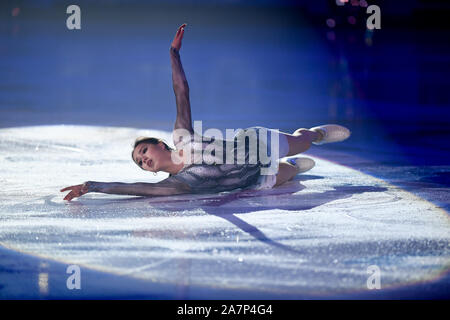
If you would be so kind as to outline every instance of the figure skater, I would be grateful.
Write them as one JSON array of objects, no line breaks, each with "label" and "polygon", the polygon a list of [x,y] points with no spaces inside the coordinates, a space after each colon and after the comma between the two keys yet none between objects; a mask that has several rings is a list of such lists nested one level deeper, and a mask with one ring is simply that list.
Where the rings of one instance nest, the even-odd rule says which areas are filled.
[{"label": "figure skater", "polygon": [[[173,134],[175,150],[161,139],[152,137],[137,137],[131,155],[132,159],[141,169],[155,173],[161,171],[169,173],[169,177],[157,183],[134,183],[102,182],[88,181],[82,184],[61,188],[61,192],[71,190],[63,199],[69,201],[90,192],[97,192],[111,194],[146,196],[164,196],[191,193],[214,193],[239,189],[269,189],[280,185],[290,180],[299,173],[309,170],[316,164],[309,158],[292,158],[285,160],[277,160],[289,156],[293,156],[308,150],[312,144],[320,145],[326,143],[342,141],[350,137],[350,131],[345,127],[334,124],[323,125],[311,128],[300,128],[291,134],[281,132],[277,130],[260,127],[251,127],[239,132],[234,138],[231,149],[233,160],[236,160],[236,153],[239,149],[238,142],[253,130],[258,138],[257,155],[260,148],[266,148],[266,154],[277,155],[277,159],[272,158],[276,163],[276,172],[272,174],[262,174],[262,170],[268,168],[273,162],[264,162],[257,156],[257,161],[251,163],[247,160],[251,157],[250,148],[245,144],[243,157],[246,163],[230,163],[223,161],[230,151],[226,149],[226,140],[214,139],[210,137],[206,138],[197,134],[192,127],[191,112],[188,83],[181,62],[179,53],[186,25],[185,23],[178,28],[170,48],[173,87],[177,109],[177,114]],[[214,152],[205,153],[212,140],[215,146],[220,145],[224,147],[222,154]],[[186,150],[191,151],[191,155],[195,155],[199,150],[203,158],[196,162],[186,154]],[[278,135],[278,150],[271,150],[272,143],[271,138]],[[184,132],[184,136],[178,135],[180,131]]]}]

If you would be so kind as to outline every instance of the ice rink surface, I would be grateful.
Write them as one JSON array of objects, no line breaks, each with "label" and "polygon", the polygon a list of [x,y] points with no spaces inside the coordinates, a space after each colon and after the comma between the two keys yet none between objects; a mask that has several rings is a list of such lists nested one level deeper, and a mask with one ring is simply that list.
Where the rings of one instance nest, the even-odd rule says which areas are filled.
[{"label": "ice rink surface", "polygon": [[[251,192],[245,191],[206,195],[187,195],[151,198],[90,193],[69,203],[64,200],[60,188],[86,181],[155,182],[166,177],[141,171],[129,158],[134,137],[142,135],[162,137],[172,145],[170,132],[108,127],[57,125],[0,129],[1,184],[0,205],[0,244],[14,251],[3,250],[0,274],[0,297],[41,297],[53,298],[94,297],[231,298],[320,298],[370,295],[367,285],[369,266],[378,266],[380,270],[382,291],[397,290],[428,283],[428,287],[446,275],[450,266],[450,222],[446,211],[438,206],[389,183],[346,166],[309,154],[316,162],[316,167],[282,186],[268,191]],[[74,264],[80,266],[82,273],[82,290],[67,290],[66,285],[66,267]],[[448,167],[436,166],[436,173],[448,171]]]}]

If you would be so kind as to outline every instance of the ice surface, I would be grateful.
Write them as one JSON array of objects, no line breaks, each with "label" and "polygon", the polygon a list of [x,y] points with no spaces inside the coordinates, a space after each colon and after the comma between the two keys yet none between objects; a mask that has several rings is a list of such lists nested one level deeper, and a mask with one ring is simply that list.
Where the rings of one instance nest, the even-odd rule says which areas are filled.
[{"label": "ice surface", "polygon": [[[150,198],[92,193],[68,202],[63,201],[64,194],[59,192],[61,188],[86,181],[155,182],[166,177],[164,173],[155,176],[138,168],[131,160],[131,148],[135,137],[142,135],[162,137],[172,145],[170,132],[107,127],[57,125],[0,129],[0,243],[15,250],[114,274],[166,284],[217,289],[251,290],[261,292],[269,297],[273,294],[336,294],[367,290],[367,266],[376,265],[381,269],[381,284],[383,288],[396,287],[436,279],[450,268],[450,224],[446,212],[435,205],[397,187],[348,167],[342,166],[321,158],[315,158],[316,167],[282,186],[269,191],[249,192],[235,192],[207,195],[188,195]],[[148,287],[149,293],[158,294],[157,289]]]}]

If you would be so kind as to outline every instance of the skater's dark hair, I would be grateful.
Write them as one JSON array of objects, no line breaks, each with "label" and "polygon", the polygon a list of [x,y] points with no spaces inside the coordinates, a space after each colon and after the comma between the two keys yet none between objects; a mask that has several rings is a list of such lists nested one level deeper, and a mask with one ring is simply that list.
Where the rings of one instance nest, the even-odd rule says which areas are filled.
[{"label": "skater's dark hair", "polygon": [[172,148],[165,142],[161,139],[152,137],[146,137],[142,136],[137,138],[136,139],[134,143],[133,149],[131,153],[131,156],[133,160],[140,168],[144,170],[142,167],[140,167],[133,157],[133,155],[134,151],[139,144],[143,143],[147,143],[156,145],[160,142],[162,142],[163,143],[166,150],[170,151],[175,150]]}]

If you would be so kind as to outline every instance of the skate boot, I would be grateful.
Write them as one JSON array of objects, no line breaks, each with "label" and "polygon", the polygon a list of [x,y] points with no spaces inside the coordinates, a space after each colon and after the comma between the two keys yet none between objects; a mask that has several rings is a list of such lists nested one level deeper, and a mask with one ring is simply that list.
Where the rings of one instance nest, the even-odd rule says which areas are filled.
[{"label": "skate boot", "polygon": [[312,142],[313,144],[318,145],[334,142],[339,142],[344,140],[348,138],[351,134],[350,130],[345,127],[339,125],[333,124],[327,124],[308,129],[310,130],[318,132],[322,137],[317,141]]},{"label": "skate boot", "polygon": [[291,158],[287,159],[287,163],[288,161],[291,165],[292,164],[298,168],[298,173],[302,173],[310,170],[315,166],[315,162],[313,159],[301,157],[297,157],[299,158]]}]

